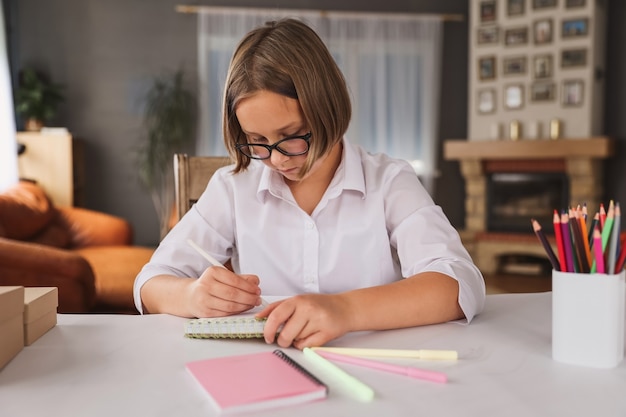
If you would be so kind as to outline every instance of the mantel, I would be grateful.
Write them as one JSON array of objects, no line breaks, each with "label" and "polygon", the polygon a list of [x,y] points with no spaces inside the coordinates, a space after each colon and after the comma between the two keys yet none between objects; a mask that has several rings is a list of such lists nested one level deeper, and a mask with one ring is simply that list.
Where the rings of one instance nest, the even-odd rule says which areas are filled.
[{"label": "mantel", "polygon": [[449,140],[444,143],[444,159],[449,160],[480,159],[545,159],[581,157],[596,158],[608,158],[614,154],[614,141],[606,137],[595,137],[586,139],[528,140],[465,140],[461,139],[455,140]]}]

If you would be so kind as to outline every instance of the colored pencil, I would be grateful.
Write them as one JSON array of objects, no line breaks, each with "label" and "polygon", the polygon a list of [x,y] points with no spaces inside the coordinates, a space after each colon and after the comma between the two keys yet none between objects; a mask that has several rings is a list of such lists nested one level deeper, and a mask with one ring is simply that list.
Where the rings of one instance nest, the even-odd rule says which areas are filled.
[{"label": "colored pencil", "polygon": [[574,264],[574,257],[572,247],[572,243],[571,236],[569,228],[568,217],[567,213],[563,212],[561,215],[561,229],[565,251],[566,258],[567,262],[567,270],[562,272],[576,272]]},{"label": "colored pencil", "polygon": [[599,216],[601,217],[599,217],[601,232],[604,228],[605,222],[606,221],[607,213],[606,211],[603,203],[600,203]]},{"label": "colored pencil", "polygon": [[596,212],[591,222],[588,232],[588,239],[590,248],[592,247],[593,243],[593,236],[594,230],[596,225],[599,224],[599,220],[600,216],[598,212]]},{"label": "colored pencil", "polygon": [[587,219],[586,210],[586,206],[584,206],[582,211],[577,216],[580,226],[583,243],[584,251],[587,261],[587,263],[590,267],[593,261],[587,236],[588,234],[586,224],[586,217]]},{"label": "colored pencil", "polygon": [[624,265],[626,261],[626,244],[625,244],[623,245],[622,246],[621,251],[617,261],[616,266],[615,273],[619,273],[624,269]]},{"label": "colored pencil", "polygon": [[588,273],[590,267],[587,261],[586,253],[584,251],[583,238],[581,233],[580,224],[576,215],[576,211],[571,209],[569,211],[569,221],[574,245],[573,247],[576,252],[576,258],[579,272]]},{"label": "colored pencil", "polygon": [[552,248],[545,235],[539,222],[534,219],[531,219],[532,226],[535,233],[537,237],[538,237],[546,252],[554,270],[556,271],[560,271],[560,267],[559,262]]},{"label": "colored pencil", "polygon": [[[604,224],[601,231],[601,249],[604,257],[606,253],[609,240],[612,230],[614,219],[614,204],[612,200],[611,200]],[[590,272],[593,273],[597,271],[597,256],[593,263]],[[608,269],[607,267],[606,269],[607,261],[603,259],[605,267],[605,273]],[[595,230],[594,232],[594,246],[598,243],[595,239]],[[594,253],[598,253],[594,247]],[[602,213],[600,216],[602,217]]]},{"label": "colored pencil", "polygon": [[560,267],[560,271],[567,271],[567,262],[563,243],[563,239],[560,224],[560,217],[557,210],[555,208],[553,216],[553,224],[557,246]]},{"label": "colored pencil", "polygon": [[594,273],[595,272],[602,274],[605,273],[604,262],[604,255],[602,249],[602,240],[600,230],[597,225],[594,230],[594,248],[595,258],[593,266],[596,268],[590,272]]},{"label": "colored pencil", "polygon": [[614,219],[612,229],[608,246],[606,254],[607,262],[607,273],[611,275],[615,273],[616,260],[618,248],[618,244],[620,232],[621,212],[620,208],[619,203],[615,203],[614,214]]}]

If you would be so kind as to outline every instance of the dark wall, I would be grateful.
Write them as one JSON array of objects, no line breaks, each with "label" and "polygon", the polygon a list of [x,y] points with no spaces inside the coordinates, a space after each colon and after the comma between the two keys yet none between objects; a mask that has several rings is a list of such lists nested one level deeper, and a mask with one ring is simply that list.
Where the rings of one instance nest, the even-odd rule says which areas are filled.
[{"label": "dark wall", "polygon": [[[67,98],[54,125],[67,127],[85,143],[86,171],[86,207],[119,215],[130,220],[135,229],[136,241],[141,244],[156,244],[158,240],[158,221],[148,193],[141,187],[137,178],[134,155],[141,133],[141,115],[139,109],[139,98],[145,89],[149,78],[183,66],[193,78],[197,67],[196,15],[175,13],[176,0],[46,0],[2,0],[10,6],[12,57],[14,69],[31,65],[46,72],[54,80],[65,85]],[[389,0],[382,2],[375,0],[289,0],[204,1],[200,4],[210,5],[286,8],[325,9],[463,14],[465,22],[446,22],[444,40],[440,132],[440,145],[445,139],[467,137],[467,119],[468,0]],[[608,56],[606,133],[622,141],[626,136],[626,120],[621,115],[626,94],[624,71],[626,56],[620,47],[626,40],[626,30],[621,23],[626,15],[624,2],[612,0],[610,6]],[[457,163],[440,160],[440,171],[435,198],[455,226],[462,227],[464,212],[464,187]],[[626,177],[626,166],[614,160],[610,162],[607,183],[607,196],[626,202],[626,187],[616,179]],[[624,161],[624,147],[619,147],[620,159]]]},{"label": "dark wall", "polygon": [[[141,115],[139,109],[139,99],[150,77],[182,66],[195,78],[197,64],[196,15],[175,13],[176,0],[153,0],[149,1],[127,0],[2,0],[11,6],[14,31],[11,40],[16,49],[12,55],[15,69],[30,65],[45,72],[55,81],[66,85],[66,99],[53,125],[68,127],[73,134],[84,141],[86,166],[86,207],[126,217],[133,224],[137,243],[153,245],[158,242],[158,222],[149,194],[141,186],[137,178],[134,151],[138,145],[141,132]],[[441,107],[447,107],[446,122],[442,124],[442,137],[463,137],[466,130],[466,73],[454,69],[464,67],[467,54],[467,23],[446,23],[445,42],[445,60],[454,67],[444,69],[444,95]],[[250,1],[203,1],[207,5],[293,8],[354,10],[467,14],[467,0],[427,0],[418,2],[405,0],[374,1],[286,0]],[[445,194],[442,198],[451,208],[451,217],[462,220],[462,201],[457,194],[463,187],[458,175],[448,187],[456,190],[451,198]]]},{"label": "dark wall", "polygon": [[[608,5],[607,52],[606,92],[605,97],[605,133],[616,140],[616,155],[608,161],[605,173],[606,198],[621,202],[622,206],[626,203],[626,63],[626,24],[626,3],[622,0],[611,0]],[[622,220],[621,229],[626,231],[626,226]]]}]

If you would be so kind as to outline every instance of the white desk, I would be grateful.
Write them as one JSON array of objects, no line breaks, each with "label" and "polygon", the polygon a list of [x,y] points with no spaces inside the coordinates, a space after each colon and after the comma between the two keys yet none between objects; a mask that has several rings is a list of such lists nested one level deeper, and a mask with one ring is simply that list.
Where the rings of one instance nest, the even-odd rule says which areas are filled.
[{"label": "white desk", "polygon": [[[479,416],[483,417],[498,416],[626,416],[626,362],[611,370],[596,370],[557,363],[551,359],[551,293],[488,295],[485,311],[469,326],[452,323],[418,328],[347,335],[331,344],[336,346],[457,349],[462,357],[458,362],[411,362],[416,366],[440,370],[448,374],[449,384],[437,384],[350,365],[340,366],[375,389],[376,397],[372,403],[359,403],[331,389],[328,400],[270,411],[257,415],[278,416]],[[27,347],[0,372],[0,416],[209,416],[214,414],[207,399],[184,369],[185,362],[197,359],[275,349],[257,340],[193,340],[182,337],[184,319],[168,316],[59,315],[59,324],[31,346]],[[288,354],[302,363],[307,364],[300,351],[287,349]]]}]

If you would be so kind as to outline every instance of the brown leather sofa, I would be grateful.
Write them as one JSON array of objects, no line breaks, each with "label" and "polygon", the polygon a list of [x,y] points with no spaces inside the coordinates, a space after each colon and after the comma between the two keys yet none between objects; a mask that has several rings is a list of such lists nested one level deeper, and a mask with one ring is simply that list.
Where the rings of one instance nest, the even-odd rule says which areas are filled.
[{"label": "brown leather sofa", "polygon": [[132,228],[126,220],[115,216],[78,207],[55,207],[41,187],[29,181],[22,181],[0,194],[0,285],[49,286],[58,287],[59,303],[58,311],[62,313],[96,312],[105,313],[135,313],[132,292],[134,278],[153,253],[153,248],[132,246]]}]

